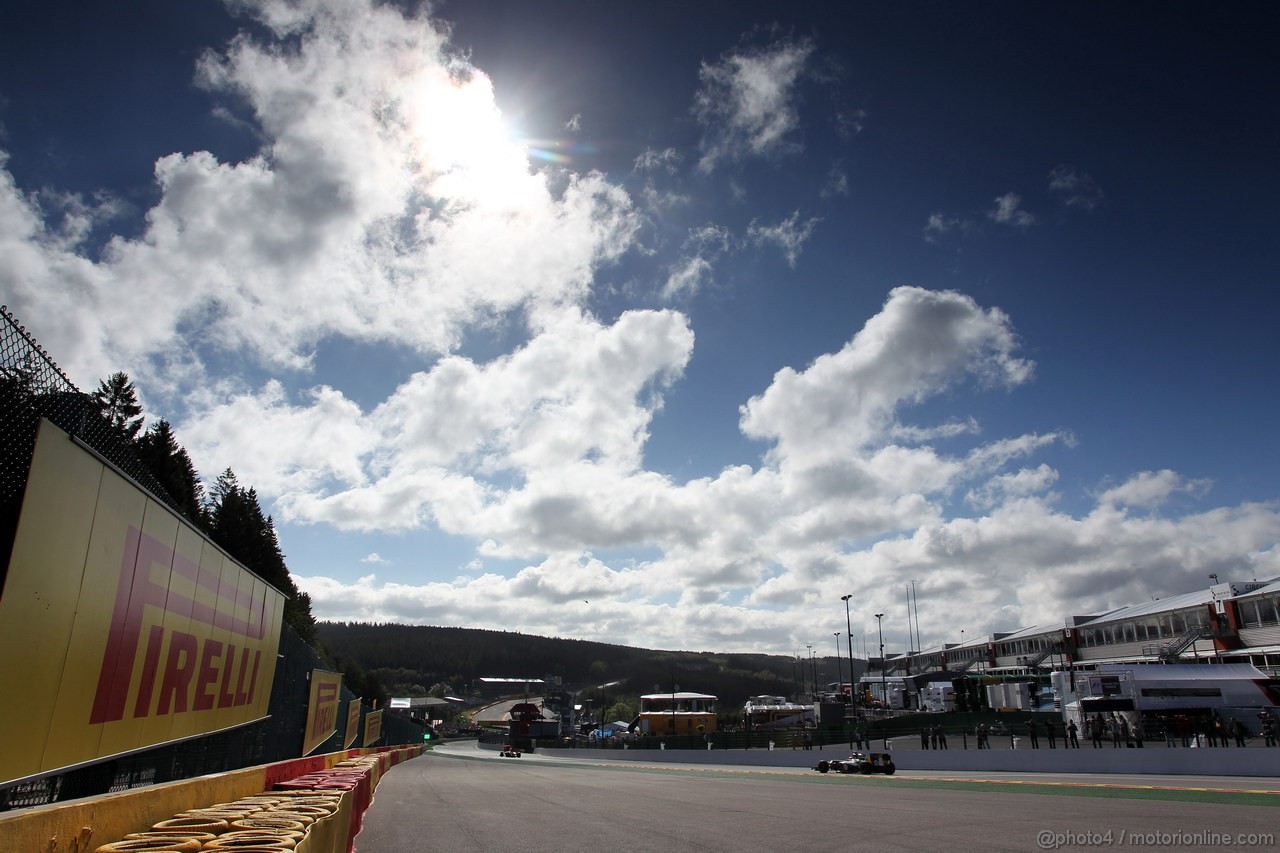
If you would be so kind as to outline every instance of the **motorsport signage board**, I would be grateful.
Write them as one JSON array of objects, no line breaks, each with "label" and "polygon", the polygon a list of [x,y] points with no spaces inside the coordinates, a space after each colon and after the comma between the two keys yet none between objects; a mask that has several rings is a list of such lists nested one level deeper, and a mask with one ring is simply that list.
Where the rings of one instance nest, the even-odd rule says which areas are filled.
[{"label": "motorsport signage board", "polygon": [[382,710],[376,710],[365,715],[365,731],[363,743],[363,747],[368,747],[377,743],[381,736]]},{"label": "motorsport signage board", "polygon": [[266,715],[276,664],[285,596],[229,557],[202,534],[51,423],[41,422],[0,604],[0,682],[6,695],[22,699],[0,703],[0,783],[250,723]]},{"label": "motorsport signage board", "polygon": [[343,748],[346,749],[350,748],[354,742],[358,734],[361,711],[361,701],[358,697],[354,697],[348,701],[347,719],[344,736],[344,741]]},{"label": "motorsport signage board", "polygon": [[341,698],[342,674],[317,669],[313,669],[310,676],[310,691],[306,732],[301,755],[308,755],[337,732],[337,714]]}]

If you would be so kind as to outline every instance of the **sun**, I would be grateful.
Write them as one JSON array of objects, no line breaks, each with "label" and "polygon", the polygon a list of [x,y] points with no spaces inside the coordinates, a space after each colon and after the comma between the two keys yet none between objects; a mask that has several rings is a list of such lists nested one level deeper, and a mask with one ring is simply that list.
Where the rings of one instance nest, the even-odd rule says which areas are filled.
[{"label": "sun", "polygon": [[407,126],[416,159],[433,195],[467,205],[507,208],[527,206],[540,197],[545,184],[530,168],[526,147],[504,119],[495,101],[491,79],[479,70],[469,69],[467,74],[425,73],[407,83],[403,101]]}]

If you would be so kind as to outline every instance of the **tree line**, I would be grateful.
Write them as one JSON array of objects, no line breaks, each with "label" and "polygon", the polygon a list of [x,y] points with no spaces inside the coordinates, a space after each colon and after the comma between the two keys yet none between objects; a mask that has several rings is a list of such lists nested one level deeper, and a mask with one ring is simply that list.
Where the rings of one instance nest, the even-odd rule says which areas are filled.
[{"label": "tree line", "polygon": [[263,512],[255,489],[241,485],[230,466],[222,472],[207,493],[187,451],[179,443],[168,420],[158,419],[144,430],[144,414],[134,385],[126,373],[118,372],[101,381],[90,397],[94,408],[120,440],[133,449],[145,469],[151,473],[186,517],[229,555],[286,595],[283,620],[313,647],[317,645],[316,625],[308,595],[298,589],[290,574],[275,529],[273,518]]},{"label": "tree line", "polygon": [[[356,661],[379,678],[391,696],[466,696],[481,693],[481,677],[543,679],[551,690],[559,686],[574,693],[576,703],[590,702],[593,713],[605,721],[635,717],[641,694],[677,690],[716,694],[722,714],[737,709],[752,695],[796,696],[810,676],[800,673],[804,665],[791,656],[655,650],[574,639],[543,637],[505,631],[465,628],[323,621],[316,626],[324,647]],[[817,659],[818,670],[835,678],[835,657]]]}]

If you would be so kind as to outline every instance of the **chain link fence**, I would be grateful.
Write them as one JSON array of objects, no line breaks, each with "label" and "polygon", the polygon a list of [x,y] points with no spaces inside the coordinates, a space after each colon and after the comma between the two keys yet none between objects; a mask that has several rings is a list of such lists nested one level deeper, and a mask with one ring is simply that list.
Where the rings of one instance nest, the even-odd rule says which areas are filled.
[{"label": "chain link fence", "polygon": [[4,559],[0,580],[2,586],[10,554],[40,419],[45,418],[79,440],[176,513],[194,524],[177,502],[142,464],[133,450],[98,412],[90,396],[81,392],[5,306],[0,306],[0,554]]}]

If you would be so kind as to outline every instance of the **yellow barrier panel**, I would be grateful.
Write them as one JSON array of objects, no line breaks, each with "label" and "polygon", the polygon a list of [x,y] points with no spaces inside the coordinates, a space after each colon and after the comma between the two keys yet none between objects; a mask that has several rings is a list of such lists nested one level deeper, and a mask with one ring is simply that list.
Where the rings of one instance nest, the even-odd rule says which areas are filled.
[{"label": "yellow barrier panel", "polygon": [[365,715],[365,731],[363,745],[366,747],[376,744],[381,736],[381,725],[383,710],[373,711]]},{"label": "yellow barrier panel", "polygon": [[21,695],[24,701],[0,703],[0,783],[250,722],[265,716],[275,669],[284,596],[222,553],[196,530],[45,420],[40,427],[0,607],[0,648],[24,650],[0,660],[0,687],[6,695]]},{"label": "yellow barrier panel", "polygon": [[361,702],[358,698],[353,697],[348,704],[348,711],[343,744],[345,748],[350,748],[357,737],[361,712]]},{"label": "yellow barrier panel", "polygon": [[337,713],[341,698],[342,674],[315,669],[311,673],[307,723],[302,751],[302,755],[308,755],[336,732]]}]

